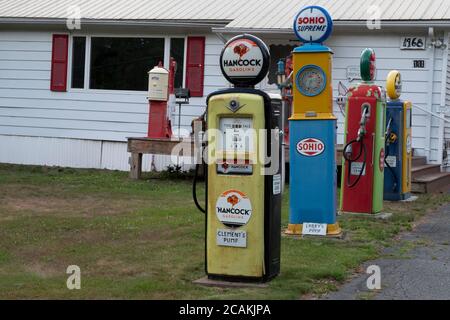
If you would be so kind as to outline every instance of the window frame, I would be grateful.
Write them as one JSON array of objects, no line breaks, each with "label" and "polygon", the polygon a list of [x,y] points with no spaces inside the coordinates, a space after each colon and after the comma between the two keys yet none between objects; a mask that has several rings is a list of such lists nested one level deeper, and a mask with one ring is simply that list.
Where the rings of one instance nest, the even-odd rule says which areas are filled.
[{"label": "window frame", "polygon": [[[90,82],[91,49],[91,39],[104,37],[111,38],[145,38],[149,39],[154,38],[164,39],[164,57],[163,65],[168,71],[169,67],[171,45],[171,38],[184,38],[184,60],[186,60],[187,50],[186,46],[187,44],[187,35],[181,35],[171,34],[167,35],[129,34],[120,34],[114,35],[106,33],[96,33],[90,34],[78,32],[69,35],[67,78],[67,92],[80,93],[124,94],[141,94],[146,93],[149,91],[129,90],[96,89],[89,88]],[[73,37],[86,37],[85,65],[84,76],[84,88],[72,88],[72,71],[73,49]],[[186,69],[186,63],[184,63],[183,72],[183,87],[185,87]]]}]

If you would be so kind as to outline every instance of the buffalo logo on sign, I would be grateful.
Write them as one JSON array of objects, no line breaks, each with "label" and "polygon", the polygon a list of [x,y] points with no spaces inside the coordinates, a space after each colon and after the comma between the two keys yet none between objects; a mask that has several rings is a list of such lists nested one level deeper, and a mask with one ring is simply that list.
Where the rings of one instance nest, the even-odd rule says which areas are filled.
[{"label": "buffalo logo on sign", "polygon": [[234,47],[233,52],[240,56],[239,57],[241,60],[242,58],[250,49],[250,48],[243,43],[240,44]]},{"label": "buffalo logo on sign", "polygon": [[323,153],[325,149],[325,145],[324,144],[321,140],[314,138],[306,138],[297,143],[297,147],[296,145],[297,150],[300,154],[308,157],[312,157],[317,156]]}]

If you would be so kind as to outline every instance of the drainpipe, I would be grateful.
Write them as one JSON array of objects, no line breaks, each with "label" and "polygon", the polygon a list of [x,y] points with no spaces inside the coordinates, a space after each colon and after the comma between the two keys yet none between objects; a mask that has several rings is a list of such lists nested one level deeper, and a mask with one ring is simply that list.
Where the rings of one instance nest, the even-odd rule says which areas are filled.
[{"label": "drainpipe", "polygon": [[[442,72],[441,85],[441,94],[439,116],[445,119],[446,106],[447,86],[447,70],[449,66],[448,64],[449,54],[450,36],[450,32],[446,32],[444,35],[444,40],[445,48],[443,52]],[[440,163],[442,167],[443,161],[442,157],[444,150],[444,144],[445,126],[447,125],[444,120],[440,120],[439,131],[439,141],[438,148]]]},{"label": "drainpipe", "polygon": [[224,33],[219,32],[215,32],[216,35],[219,39],[220,40],[225,44],[228,40],[227,40],[223,34]]},{"label": "drainpipe", "polygon": [[[429,93],[427,102],[429,111],[433,113],[433,84],[434,78],[435,56],[434,35],[434,28],[429,26],[428,31],[429,39],[430,43],[429,48],[430,48],[429,59],[430,63],[429,67],[428,80],[428,93]],[[426,115],[426,122],[425,143],[424,150],[427,157],[427,161],[430,162],[431,154],[431,145],[432,137],[431,139],[432,123],[433,120],[431,115],[428,112]]]}]

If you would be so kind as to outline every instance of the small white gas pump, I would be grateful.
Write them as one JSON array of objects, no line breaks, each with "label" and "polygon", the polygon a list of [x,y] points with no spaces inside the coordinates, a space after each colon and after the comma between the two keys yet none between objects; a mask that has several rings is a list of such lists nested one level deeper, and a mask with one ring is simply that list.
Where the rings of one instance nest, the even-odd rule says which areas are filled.
[{"label": "small white gas pump", "polygon": [[161,139],[166,138],[170,138],[172,134],[171,124],[167,114],[167,108],[169,97],[169,71],[168,71],[160,66],[156,66],[148,72],[149,77],[148,90],[149,110],[148,133],[148,138],[157,138]]}]

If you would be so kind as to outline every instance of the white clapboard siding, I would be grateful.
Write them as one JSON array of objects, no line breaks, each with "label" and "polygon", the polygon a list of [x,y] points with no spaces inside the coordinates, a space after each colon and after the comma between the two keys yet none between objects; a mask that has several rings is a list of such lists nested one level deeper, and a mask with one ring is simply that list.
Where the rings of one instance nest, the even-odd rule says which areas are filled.
[{"label": "white clapboard siding", "polygon": [[36,137],[4,136],[0,136],[0,162],[7,163],[25,164],[34,165],[64,166],[80,168],[99,168],[101,156],[101,142],[92,140],[67,139]]},{"label": "white clapboard siding", "polygon": [[450,53],[447,57],[448,60],[447,65],[446,76],[445,91],[446,89],[445,96],[445,102],[444,117],[449,121],[444,123],[444,135],[443,144],[444,152],[446,152],[447,159],[444,163],[446,167],[446,170],[450,170],[450,159],[449,161],[450,155]]},{"label": "white clapboard siding", "polygon": [[[91,168],[117,170],[125,171],[129,170],[129,159],[130,155],[127,151],[127,143],[123,142],[101,141],[97,140],[37,137],[29,137],[0,135],[0,163],[9,163],[31,165],[60,166],[78,168]],[[185,171],[191,168],[190,158],[182,157],[178,159],[175,157],[160,155],[144,155],[142,165],[143,171],[151,171],[152,169],[158,171],[164,170],[169,165],[180,164]]]},{"label": "white clapboard siding", "polygon": [[[369,46],[375,50],[377,61],[377,84],[384,87],[387,74],[394,69],[398,70],[402,73],[403,87],[402,99],[411,101],[416,104],[428,109],[429,97],[428,79],[432,62],[428,50],[415,51],[411,50],[400,50],[400,34],[375,35],[345,35],[333,35],[327,43],[333,50],[333,82],[334,94],[337,95],[337,85],[340,80],[348,87],[352,84],[347,80],[347,66],[359,66],[360,53],[365,48]],[[430,142],[425,141],[427,127],[427,123],[431,121],[431,154],[429,161],[440,162],[439,129],[440,123],[421,110],[413,109],[413,147],[418,154],[425,154],[425,149]],[[441,87],[443,56],[443,50],[437,49],[435,54],[432,98],[433,102],[432,111],[438,110],[441,97]],[[338,143],[343,143],[343,136],[344,118],[336,104],[334,110],[338,118]],[[425,69],[413,69],[413,62],[416,58],[425,60]],[[355,79],[352,83],[359,82]]]},{"label": "white clapboard siding", "polygon": [[[147,132],[148,114],[149,108],[145,92],[130,92],[95,90],[78,90],[70,89],[66,92],[50,92],[51,32],[28,32],[0,31],[0,134],[7,134],[69,138],[89,139],[113,141],[125,141],[128,136],[145,136]],[[219,88],[228,86],[217,67],[220,54],[223,45],[217,36],[211,34],[206,37],[204,94],[206,98],[191,98],[190,104],[182,107],[181,127],[189,133],[192,119],[203,113],[207,95]],[[173,120],[174,126],[178,126],[178,107],[172,107],[174,111]]]},{"label": "white clapboard siding", "polygon": [[[444,141],[445,141],[450,144],[450,54],[447,56],[448,61],[446,73],[446,89],[445,110],[445,117],[449,122],[446,122],[444,128]],[[450,153],[448,156],[450,157]]]},{"label": "white clapboard siding", "polygon": [[[130,92],[95,90],[71,90],[64,92],[50,92],[51,32],[0,31],[0,141],[9,147],[0,152],[0,162],[30,163],[17,160],[21,157],[32,159],[32,153],[26,156],[17,150],[22,146],[35,146],[50,154],[54,153],[55,161],[49,160],[43,156],[37,159],[35,164],[49,164],[126,170],[128,166],[128,156],[125,142],[127,137],[147,135],[148,105],[145,92]],[[429,93],[428,80],[432,63],[429,50],[413,51],[400,50],[400,34],[347,34],[334,34],[326,44],[334,50],[333,65],[333,88],[336,96],[338,82],[342,81],[348,88],[351,84],[346,77],[348,66],[358,66],[361,51],[369,45],[375,49],[377,57],[377,84],[384,86],[387,73],[393,69],[400,70],[403,80],[403,98],[428,109],[429,98],[431,93],[433,103],[432,110],[437,111],[441,98],[441,86],[442,72],[443,56],[443,50],[435,49],[433,91]],[[189,135],[191,120],[204,112],[207,95],[219,89],[229,87],[229,83],[222,77],[218,61],[224,43],[215,35],[209,33],[206,37],[204,97],[190,99],[190,104],[181,106],[181,129]],[[413,110],[413,146],[418,154],[426,154],[426,147],[431,149],[430,161],[439,163],[442,152],[439,142],[440,122],[418,109]],[[83,152],[91,152],[87,159],[67,160],[58,152],[74,153],[68,151],[74,142],[74,152],[81,152],[77,145],[83,140],[96,140],[95,147],[83,145]],[[160,156],[156,157],[146,156],[144,160],[144,170],[149,170],[152,159],[157,169],[170,163],[170,157]],[[338,143],[343,143],[344,118],[335,104],[334,111],[338,118]],[[169,107],[172,112],[172,123],[175,132],[178,127],[178,106],[172,103]],[[263,39],[269,44],[294,44],[273,35]],[[425,69],[413,69],[413,59],[425,59]],[[447,80],[448,106],[450,101],[450,73]],[[426,139],[429,122],[431,125],[431,142]],[[15,152],[2,152],[16,143]],[[262,88],[277,91],[276,87],[262,84]],[[445,136],[450,138],[450,126],[445,127]],[[40,145],[47,143],[52,146],[51,151]],[[38,137],[35,144],[32,137]]]}]

